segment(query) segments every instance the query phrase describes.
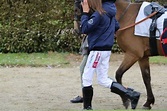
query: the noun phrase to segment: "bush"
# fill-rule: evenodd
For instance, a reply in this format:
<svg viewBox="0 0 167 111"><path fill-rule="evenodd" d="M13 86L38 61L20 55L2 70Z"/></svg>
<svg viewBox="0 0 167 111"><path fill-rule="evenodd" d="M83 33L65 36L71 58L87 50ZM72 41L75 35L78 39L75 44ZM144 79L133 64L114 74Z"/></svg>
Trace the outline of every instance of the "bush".
<svg viewBox="0 0 167 111"><path fill-rule="evenodd" d="M78 37L73 35L71 30L73 26L73 6L73 1L67 0L6 0L1 0L0 3L1 4L0 11L0 52L8 53L9 52L15 53L18 52L29 52L27 53L36 52L58 51L77 51L80 44L78 41Z"/></svg>
<svg viewBox="0 0 167 111"><path fill-rule="evenodd" d="M72 52L78 52L80 47L81 39L81 38L76 35L74 35L72 30L73 26L73 16L74 11L73 7L74 5L74 1L72 0L1 0L0 3L1 4L0 11L0 52L5 53L12 52L10 53L25 52L31 53L34 52L41 52L56 51L67 52L65 51ZM115 43L112 50L114 53L117 52L121 52L121 51L116 42ZM162 3L166 4L165 0L161 0L158 2Z"/></svg>
<svg viewBox="0 0 167 111"><path fill-rule="evenodd" d="M76 35L73 34L73 18L74 8L73 10L74 1L72 0L1 0L0 3L1 4L0 11L0 52L5 53L12 53L25 52L29 53L36 52L46 52L50 51L71 52L78 52L80 47L81 39L81 38ZM116 44L113 49L115 50L117 46Z"/></svg>

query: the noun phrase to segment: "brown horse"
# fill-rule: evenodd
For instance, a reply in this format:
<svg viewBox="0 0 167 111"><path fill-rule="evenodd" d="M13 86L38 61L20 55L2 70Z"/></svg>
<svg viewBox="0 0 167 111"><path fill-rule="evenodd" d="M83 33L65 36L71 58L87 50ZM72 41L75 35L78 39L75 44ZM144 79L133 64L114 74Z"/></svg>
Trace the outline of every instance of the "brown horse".
<svg viewBox="0 0 167 111"><path fill-rule="evenodd" d="M144 109L151 109L151 105L153 105L155 101L155 99L152 91L151 82L150 68L149 61L149 57L153 56L152 55L150 51L149 38L147 37L143 37L135 36L134 33L134 27L133 27L118 31L116 35L117 35L117 42L119 46L124 52L124 58L121 64L116 72L116 80L120 83L122 84L122 77L125 72L132 66L137 62L138 62L141 70L143 80L146 88L147 94L147 99L144 105L143 106ZM116 4L117 9L117 13L116 17L118 21L120 24L120 28L123 28L130 25L134 24L141 5L140 3L132 3L128 2L125 0L117 0L115 4ZM157 44L158 55L163 55L162 48L161 50L160 44L160 40L156 40ZM126 98L122 97L125 107L127 107L125 103L126 102Z"/></svg>
<svg viewBox="0 0 167 111"><path fill-rule="evenodd" d="M137 62L138 62L140 67L143 79L147 92L147 99L144 105L143 106L144 109L151 109L151 105L153 105L155 101L155 99L152 91L151 82L150 68L149 61L149 57L153 56L152 55L150 51L149 38L147 37L143 37L135 36L134 33L134 27L132 27L122 30L120 30L116 33L117 37L117 43L124 53L124 58L121 64L116 72L116 81L122 84L122 77L125 72L132 66ZM130 0L116 0L117 13L116 17L117 19L120 24L120 29L130 25L134 24L141 5L140 3L135 3L127 2ZM159 40L157 40L157 45L158 55L163 55L162 49L161 49ZM124 97L122 97L123 105L124 103L125 108L128 108L129 104L128 99ZM80 0L76 0L75 5L75 15L77 15L79 10L76 6ZM78 22L74 22L74 29L78 29L79 19ZM75 17L75 21L77 21L77 17Z"/></svg>

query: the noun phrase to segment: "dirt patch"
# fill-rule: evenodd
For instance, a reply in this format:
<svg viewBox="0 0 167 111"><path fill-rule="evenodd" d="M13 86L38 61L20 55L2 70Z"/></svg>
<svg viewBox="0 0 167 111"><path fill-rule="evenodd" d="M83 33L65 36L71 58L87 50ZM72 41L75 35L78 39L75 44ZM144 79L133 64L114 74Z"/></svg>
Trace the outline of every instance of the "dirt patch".
<svg viewBox="0 0 167 111"><path fill-rule="evenodd" d="M79 69L79 65L81 60L81 56L75 56L73 55L68 57L70 61L71 59L70 66L65 68L43 67L33 68L35 67L12 67L14 68L2 67L0 69L0 110L3 111L48 111L69 110L82 110L82 104L73 104L68 101L77 95L81 95L81 89ZM156 100L154 105L152 109L157 110L157 109L166 110L167 108L167 86L167 81L166 83L167 77L167 65L161 65L151 64L151 71L153 92ZM124 109L121 100L119 96L113 93L111 93L109 89L103 87L98 85L96 81L96 77L94 77L94 81L93 85L94 89L93 105L93 109L97 109L101 110L102 109L107 110L120 109ZM145 88L140 71L138 64L135 64L131 69L126 72L123 78L123 84L126 86L132 87L136 90L141 92L141 97L137 109L141 108L146 99L146 93ZM110 64L109 75L112 79L115 77L115 72L120 64L123 57L123 55L112 55Z"/></svg>

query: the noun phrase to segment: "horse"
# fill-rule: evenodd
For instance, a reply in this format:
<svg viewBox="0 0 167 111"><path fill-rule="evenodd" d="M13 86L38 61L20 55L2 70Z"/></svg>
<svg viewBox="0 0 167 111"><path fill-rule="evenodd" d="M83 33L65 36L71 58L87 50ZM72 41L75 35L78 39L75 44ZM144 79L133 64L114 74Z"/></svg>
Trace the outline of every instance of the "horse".
<svg viewBox="0 0 167 111"><path fill-rule="evenodd" d="M124 53L124 58L121 64L117 70L116 73L115 77L117 81L118 82L122 84L122 78L123 74L137 62L138 62L141 72L144 83L146 88L147 94L147 99L143 106L143 109L151 109L151 105L153 105L155 101L154 95L152 90L151 81L150 66L149 61L149 57L153 56L151 53L151 48L149 44L149 37L142 37L134 35L134 26L123 30L121 30L116 33L117 37L116 39L119 46L121 48ZM116 17L118 21L120 24L120 29L135 23L135 20L138 14L140 7L141 7L141 3L134 3L128 2L125 0L117 0L115 3L115 4L117 8L117 12ZM156 40L157 46L156 45L158 53L158 54L154 56L163 56L163 52L160 44L161 44L160 40ZM127 100L123 96L122 100L125 101Z"/></svg>
<svg viewBox="0 0 167 111"><path fill-rule="evenodd" d="M137 62L138 62L141 72L142 76L146 89L147 95L147 99L143 106L143 109L151 109L153 104L155 103L155 98L152 90L151 81L150 66L149 61L149 57L154 56L159 56L157 55L163 56L163 52L161 47L160 46L161 43L160 40L156 40L156 44L158 54L156 55L152 55L151 50L149 43L149 37L142 37L134 35L134 31L135 29L133 25L134 23L142 3L132 3L128 0L116 0L115 4L117 8L117 11L116 18L120 25L120 31L119 29L116 33L116 37L117 43L123 52L124 56L123 60L121 64L116 71L115 77L118 83L122 84L122 78L125 72L129 69ZM125 97L121 96L123 104L125 107L127 109L129 105L129 100L126 98ZM76 21L74 28L75 29L79 29L79 22ZM75 4L75 14L78 14L79 9L78 9ZM132 25L131 27L127 27L128 26L129 26ZM126 27L128 28L124 28L124 27ZM78 1L80 0L75 0Z"/></svg>

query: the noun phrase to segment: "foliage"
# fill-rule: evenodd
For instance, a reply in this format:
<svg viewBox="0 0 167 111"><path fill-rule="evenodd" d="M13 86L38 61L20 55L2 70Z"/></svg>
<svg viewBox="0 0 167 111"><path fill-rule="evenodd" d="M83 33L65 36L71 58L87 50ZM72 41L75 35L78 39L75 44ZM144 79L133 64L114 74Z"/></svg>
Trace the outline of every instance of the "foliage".
<svg viewBox="0 0 167 111"><path fill-rule="evenodd" d="M23 53L9 53L5 54L1 53L0 56L0 66L12 67L19 66L23 66L40 67L42 66L47 67L71 67L71 63L74 64L72 63L78 62L79 59L81 59L79 54L69 53L65 52L67 53L50 52L46 53L29 53L31 54ZM151 57L150 59L150 63L158 64L162 64L167 65L167 61L166 57L161 56L157 56L155 57ZM119 59L119 54L115 54L115 57L116 55Z"/></svg>
<svg viewBox="0 0 167 111"><path fill-rule="evenodd" d="M122 51L119 47L119 45L117 43L116 37L115 40L114 44L112 48L112 53L121 53Z"/></svg>
<svg viewBox="0 0 167 111"><path fill-rule="evenodd" d="M81 39L78 35L74 35L73 32L73 16L74 11L73 7L74 5L74 1L72 0L1 0L0 3L1 4L0 9L0 52L7 53L28 52L26 53L38 52L59 51L64 52L68 51L69 52L78 52L80 47ZM121 51L118 46L115 41L115 43L112 50L114 52L121 52ZM165 2L166 4L166 0L161 0L161 2Z"/></svg>
<svg viewBox="0 0 167 111"><path fill-rule="evenodd" d="M71 30L73 26L73 7L70 7L73 5L73 1L67 0L6 0L1 0L0 3L1 4L0 11L0 52L8 53L9 52L29 52L27 53L36 52L46 52L51 50L52 51L75 51L79 49L78 46L79 46L78 41L78 37L73 35Z"/></svg>
<svg viewBox="0 0 167 111"><path fill-rule="evenodd" d="M69 61L70 60L66 59L69 55L69 53L62 53L50 52L48 53L33 53L29 54L25 53L12 53L4 54L0 54L0 66L12 67L15 66L25 66L38 67L42 66L49 67L62 67L67 66L69 65Z"/></svg>

